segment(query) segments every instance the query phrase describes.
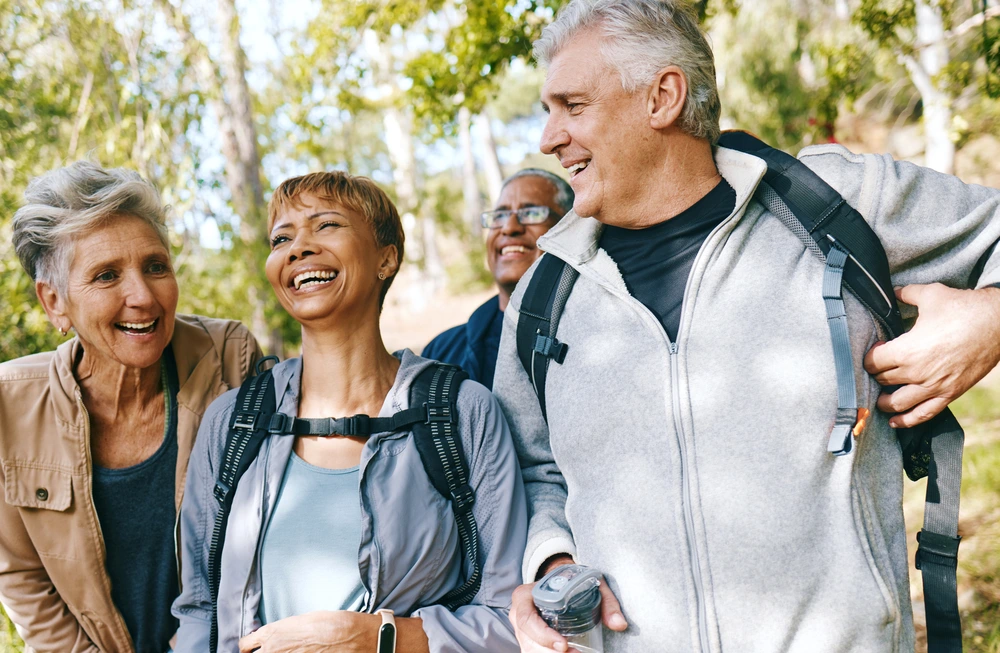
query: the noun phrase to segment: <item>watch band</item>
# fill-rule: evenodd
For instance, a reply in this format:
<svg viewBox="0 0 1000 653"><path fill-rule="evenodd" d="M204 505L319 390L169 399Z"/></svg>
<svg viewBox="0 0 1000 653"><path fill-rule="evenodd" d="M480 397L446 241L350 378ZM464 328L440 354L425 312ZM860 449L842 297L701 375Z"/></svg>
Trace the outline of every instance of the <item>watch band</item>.
<svg viewBox="0 0 1000 653"><path fill-rule="evenodd" d="M381 609L375 612L381 616L382 622L379 628L377 640L377 653L395 653L396 647L396 627L393 610Z"/></svg>

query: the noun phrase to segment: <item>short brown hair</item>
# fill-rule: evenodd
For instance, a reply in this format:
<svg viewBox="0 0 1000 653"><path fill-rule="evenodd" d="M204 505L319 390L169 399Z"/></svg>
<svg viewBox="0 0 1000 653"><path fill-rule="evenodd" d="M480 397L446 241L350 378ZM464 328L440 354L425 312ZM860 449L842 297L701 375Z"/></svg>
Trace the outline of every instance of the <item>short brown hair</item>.
<svg viewBox="0 0 1000 653"><path fill-rule="evenodd" d="M398 265L402 264L404 253L404 231L397 209L386 193L367 177L351 175L341 171L313 173L285 180L275 189L268 206L268 233L281 212L300 203L299 198L304 194L310 194L321 200L337 203L363 216L369 224L378 249L391 245L397 249ZM387 278L382 288L379 300L380 309L395 276Z"/></svg>

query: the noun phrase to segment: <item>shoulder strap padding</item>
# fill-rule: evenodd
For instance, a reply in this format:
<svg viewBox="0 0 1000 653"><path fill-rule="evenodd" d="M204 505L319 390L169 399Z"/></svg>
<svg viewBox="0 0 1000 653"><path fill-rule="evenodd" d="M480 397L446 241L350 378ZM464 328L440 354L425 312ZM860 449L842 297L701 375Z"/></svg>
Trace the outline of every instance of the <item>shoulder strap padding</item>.
<svg viewBox="0 0 1000 653"><path fill-rule="evenodd" d="M551 360L562 363L569 347L555 338L563 310L578 276L578 272L562 260L550 254L544 254L539 261L521 299L516 336L516 342L519 360L531 380L544 419L548 417L545 400L545 384L548 366Z"/></svg>
<svg viewBox="0 0 1000 653"><path fill-rule="evenodd" d="M411 409L426 406L426 420L412 424L415 443L425 469L432 484L441 495L451 503L465 560L466 580L462 585L450 591L437 602L451 610L469 604L478 593L482 580L482 566L479 559L481 550L477 526L472 509L476 498L470 484L470 469L459 429L458 397L461 384L469 376L458 367L435 362L420 373L411 385L410 400Z"/></svg>

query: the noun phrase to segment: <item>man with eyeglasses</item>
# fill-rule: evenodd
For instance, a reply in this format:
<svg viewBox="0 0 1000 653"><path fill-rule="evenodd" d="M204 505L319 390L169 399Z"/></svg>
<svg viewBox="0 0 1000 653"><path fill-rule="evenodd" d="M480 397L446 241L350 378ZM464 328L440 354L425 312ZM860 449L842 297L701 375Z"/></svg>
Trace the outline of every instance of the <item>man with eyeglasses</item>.
<svg viewBox="0 0 1000 653"><path fill-rule="evenodd" d="M503 312L518 282L532 264L542 253L536 246L536 240L550 229L573 206L574 194L569 184L557 175L540 169L529 168L520 171L505 180L495 209L482 213L482 227L488 230L486 242L488 265L496 282L498 293L474 311L468 322L441 333L424 348L421 356L461 366L473 379L491 389L503 322Z"/></svg>

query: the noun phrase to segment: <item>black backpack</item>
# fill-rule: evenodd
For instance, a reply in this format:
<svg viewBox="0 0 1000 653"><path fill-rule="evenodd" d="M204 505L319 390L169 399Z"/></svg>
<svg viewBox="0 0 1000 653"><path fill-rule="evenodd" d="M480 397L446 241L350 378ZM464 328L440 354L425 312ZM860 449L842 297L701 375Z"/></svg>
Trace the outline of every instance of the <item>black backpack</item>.
<svg viewBox="0 0 1000 653"><path fill-rule="evenodd" d="M905 331L897 304L884 248L869 224L837 192L799 160L743 132L725 132L717 142L721 146L754 155L766 161L768 169L754 197L801 239L810 251L826 263L822 291L833 345L838 392L838 413L827 447L832 455L843 455L851 452L853 437L863 429L868 410L859 408L842 290L844 286L867 308L892 340ZM922 571L929 653L962 652L962 642L956 583L959 500L964 433L949 408L918 427L897 430L903 456L904 469L911 480L928 477L923 530L919 532L916 567ZM562 365L570 346L556 338L560 317L579 273L552 254L543 254L522 297L516 336L518 356L533 386L546 420L545 381L550 360Z"/></svg>
<svg viewBox="0 0 1000 653"><path fill-rule="evenodd" d="M277 357L269 356L257 363L257 374L245 380L238 392L214 493L220 505L215 521L209 549L208 575L212 604L210 651L216 651L218 643L218 621L217 606L222 554L229 513L238 482L257 455L265 439L272 436L293 435L332 435L365 436L410 428L425 470L435 489L450 501L455 515L460 542L470 574L465 582L442 597L440 603L451 610L470 603L480 589L482 574L479 558L479 535L472 509L475 498L469 483L470 476L458 427L457 399L460 385L469 376L459 368L435 362L417 376L410 389L410 407L387 418L374 418L364 415L342 418L297 418L277 412L272 370L261 371L266 360L278 361Z"/></svg>

